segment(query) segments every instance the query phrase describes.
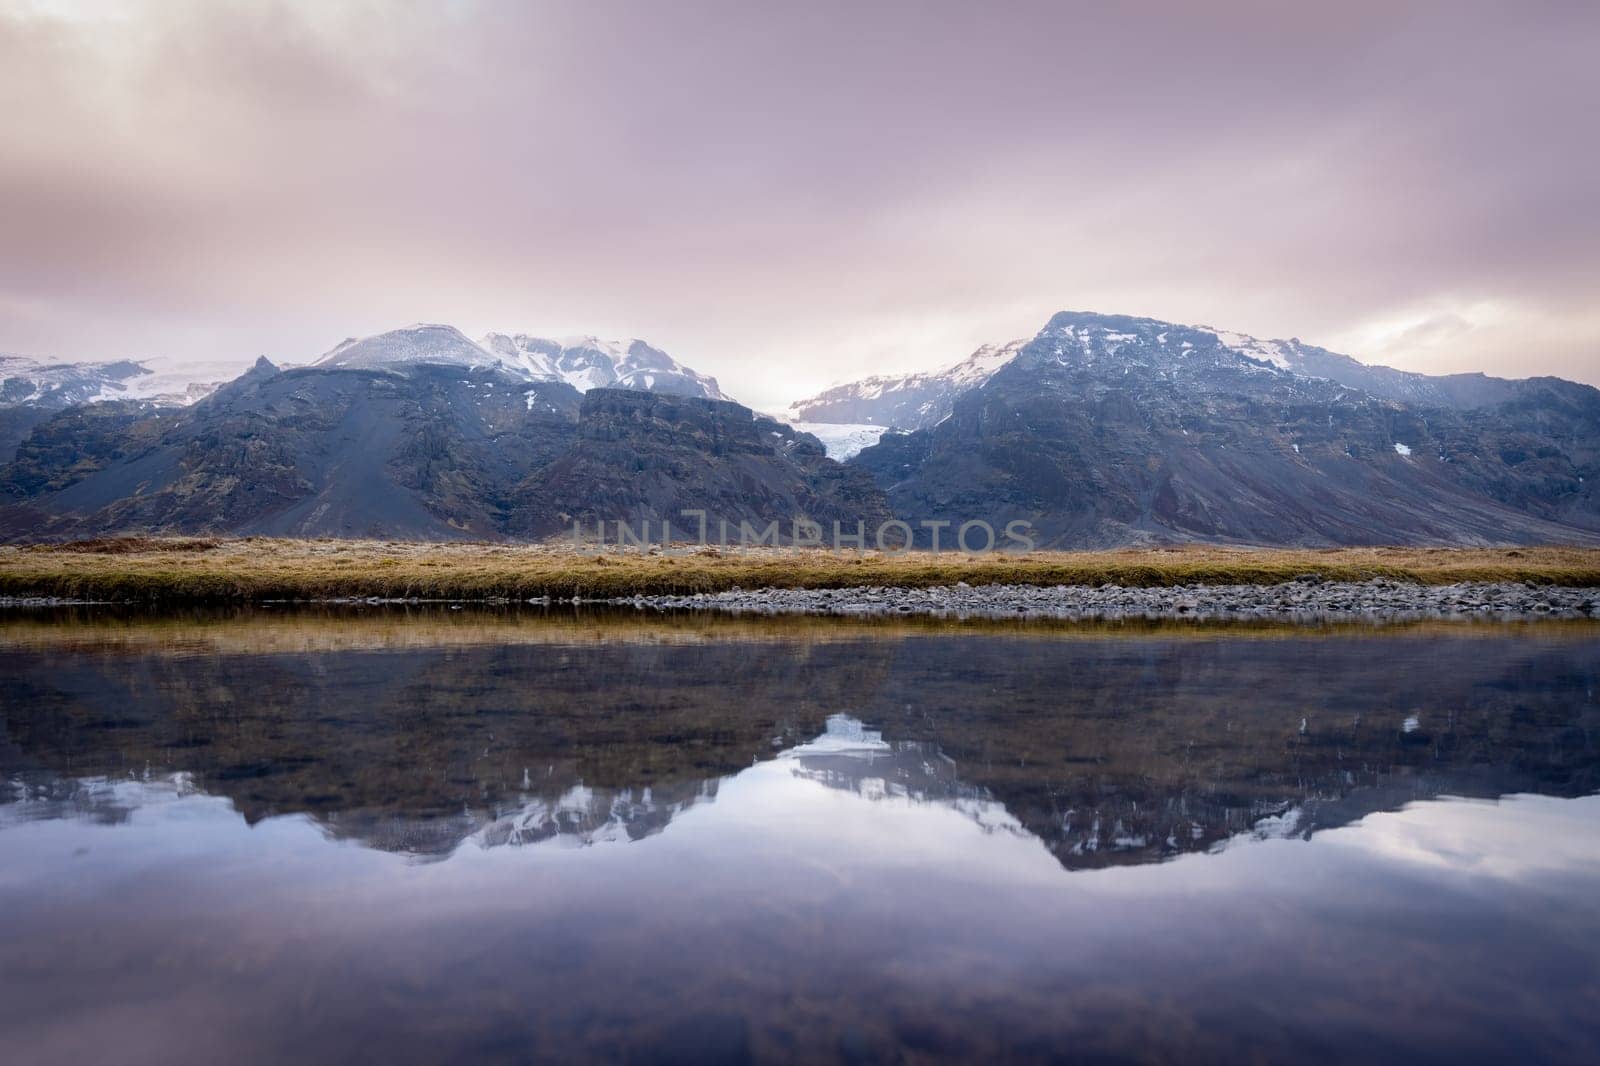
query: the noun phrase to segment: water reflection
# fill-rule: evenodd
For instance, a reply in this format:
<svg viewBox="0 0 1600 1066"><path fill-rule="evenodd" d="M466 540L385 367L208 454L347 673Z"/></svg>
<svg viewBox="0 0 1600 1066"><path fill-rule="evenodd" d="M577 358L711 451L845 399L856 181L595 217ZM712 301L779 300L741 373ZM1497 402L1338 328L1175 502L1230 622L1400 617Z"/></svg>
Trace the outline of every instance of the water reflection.
<svg viewBox="0 0 1600 1066"><path fill-rule="evenodd" d="M1600 1051L1591 1019L1600 1003L1600 702L1600 646L1585 629L1368 631L1364 633L1021 633L950 629L702 633L693 641L575 637L388 647L284 643L282 628L259 650L241 633L174 646L138 633L0 643L0 1027L13 1061L250 1062L597 1059L692 1061L1102 1058L1198 1061L1580 1060Z"/></svg>
<svg viewBox="0 0 1600 1066"><path fill-rule="evenodd" d="M0 643L0 802L27 786L117 818L116 804L75 781L186 773L197 788L229 799L248 821L306 812L335 837L417 856L446 857L468 839L482 845L645 838L718 793L721 780L754 762L784 755L821 779L950 802L995 802L1069 868L1161 860L1245 834L1301 836L1438 794L1490 797L1522 790L1569 797L1600 790L1600 763L1592 739L1600 662L1591 628L1499 637L1471 631L1370 631L1357 638L1240 634L1024 639L958 629L826 640L709 639L691 643L491 643L384 650L193 654L191 640L130 642L125 628L106 641ZM845 741L847 719L877 732Z"/></svg>

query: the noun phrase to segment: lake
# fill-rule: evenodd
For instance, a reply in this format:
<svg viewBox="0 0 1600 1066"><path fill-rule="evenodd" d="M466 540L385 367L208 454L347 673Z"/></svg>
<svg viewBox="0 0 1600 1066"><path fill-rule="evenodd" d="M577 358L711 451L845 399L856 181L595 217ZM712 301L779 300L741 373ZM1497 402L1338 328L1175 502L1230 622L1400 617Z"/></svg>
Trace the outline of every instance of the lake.
<svg viewBox="0 0 1600 1066"><path fill-rule="evenodd" d="M1600 624L1245 627L744 619L421 607L146 615L88 608L0 618L0 1039L5 1063L117 1063L942 1061L1600 1061Z"/></svg>

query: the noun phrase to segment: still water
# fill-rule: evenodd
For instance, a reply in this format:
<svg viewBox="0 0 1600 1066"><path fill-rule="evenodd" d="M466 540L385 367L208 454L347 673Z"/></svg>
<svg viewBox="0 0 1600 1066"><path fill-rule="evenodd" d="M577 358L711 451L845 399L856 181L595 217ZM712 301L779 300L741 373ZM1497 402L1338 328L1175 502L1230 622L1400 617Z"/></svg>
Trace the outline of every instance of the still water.
<svg viewBox="0 0 1600 1066"><path fill-rule="evenodd" d="M638 1062L1045 1060L1424 1062L1600 1061L1600 627L1591 625L1238 628L768 621L380 611L134 618L94 611L0 620L0 1058L7 1063L442 1062L592 1059Z"/></svg>

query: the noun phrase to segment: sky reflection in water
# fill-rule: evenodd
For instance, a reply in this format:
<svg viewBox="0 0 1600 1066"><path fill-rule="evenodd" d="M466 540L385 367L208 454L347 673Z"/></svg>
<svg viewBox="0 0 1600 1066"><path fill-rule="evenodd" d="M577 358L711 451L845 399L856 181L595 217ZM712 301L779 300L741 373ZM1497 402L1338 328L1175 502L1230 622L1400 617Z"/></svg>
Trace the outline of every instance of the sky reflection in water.
<svg viewBox="0 0 1600 1066"><path fill-rule="evenodd" d="M464 690L469 698L387 719L371 698L407 669L392 652L190 656L12 643L0 656L7 687L0 838L0 1021L12 1061L252 1062L590 1056L663 1061L1026 1057L1352 1060L1580 1059L1600 1052L1600 797L1594 796L1596 642L1534 636L1293 638L1034 640L956 632L897 639L620 648L607 644L458 648L434 657L428 691ZM561 693L564 670L624 693L575 725L535 698L501 707L509 691ZM724 692L712 736L682 725L677 699L705 683ZM335 707L384 724L343 731L358 761L341 761L312 724ZM245 708L286 676L314 679L266 721ZM380 765L407 749L430 784L400 795ZM504 766L479 745L484 714L517 757ZM800 680L835 667L850 691L807 695ZM543 739L508 733L506 721L545 714ZM491 801L450 811L448 797L493 792ZM1500 800L1438 798L1452 791L1512 795ZM67 728L40 728L41 714L66 715ZM726 673L725 652L743 661L742 681Z"/></svg>

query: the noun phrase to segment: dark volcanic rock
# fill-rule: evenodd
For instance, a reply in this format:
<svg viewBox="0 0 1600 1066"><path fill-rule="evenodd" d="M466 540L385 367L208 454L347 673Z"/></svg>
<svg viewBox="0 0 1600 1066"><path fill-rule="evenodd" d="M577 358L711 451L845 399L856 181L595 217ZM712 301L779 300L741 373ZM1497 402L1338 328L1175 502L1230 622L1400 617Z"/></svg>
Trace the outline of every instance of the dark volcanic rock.
<svg viewBox="0 0 1600 1066"><path fill-rule="evenodd" d="M108 363L45 363L17 356L0 355L0 463L11 461L17 447L35 427L45 421L54 413L123 390L127 382L151 373L144 365L127 360Z"/></svg>
<svg viewBox="0 0 1600 1066"><path fill-rule="evenodd" d="M1042 546L1088 546L1190 540L1273 544L1474 543L1600 540L1600 501L1593 486L1600 469L1600 391L1550 379L1511 383L1511 399L1490 407L1410 406L1242 354L1208 331L1130 317L1063 313L983 386L963 394L943 423L911 434L890 434L852 461L873 474L901 518L1033 522Z"/></svg>
<svg viewBox="0 0 1600 1066"><path fill-rule="evenodd" d="M529 382L494 368L424 364L392 369L302 368L281 373L267 361L189 409L160 411L134 404L96 404L63 412L35 429L12 464L0 470L0 533L15 538L88 536L112 531L485 539L547 535L569 529L573 519L640 522L670 519L681 532L698 532L678 514L683 509L706 510L711 519L780 521L786 531L795 517L876 523L885 516L884 499L867 474L827 460L818 442L733 403L622 390L592 390L585 398L564 382Z"/></svg>
<svg viewBox="0 0 1600 1066"><path fill-rule="evenodd" d="M700 531L684 511L705 511L711 526L778 523L788 541L796 518L871 536L885 519L1032 523L1042 547L1181 541L1293 544L1600 542L1600 390L1556 379L1431 378L1363 365L1310 346L1119 316L1062 313L1021 349L985 349L939 378L951 408L912 434L889 433L845 467L827 459L818 440L728 401L666 394L664 354L631 346L622 364L650 392L576 387L537 374L587 374L588 363L512 367L458 335L454 359L433 361L432 327L386 336L379 359L360 341L327 365L281 372L266 361L189 409L118 400L47 413L36 405L1 429L26 437L0 472L0 537L53 538L131 532L468 538L543 537L620 520L636 530L670 521L680 538ZM517 350L530 359L543 352L530 340ZM928 419L947 401L916 407Z"/></svg>
<svg viewBox="0 0 1600 1066"><path fill-rule="evenodd" d="M0 477L0 489L23 506L6 509L2 526L9 535L80 535L113 531L229 532L243 534L453 537L496 537L512 485L568 447L576 421L579 394L567 385L522 383L495 371L456 367L419 366L402 375L379 371L300 369L281 373L263 361L252 371L186 411L142 416L107 404L69 411L38 429Z"/></svg>
<svg viewBox="0 0 1600 1066"><path fill-rule="evenodd" d="M639 530L647 521L658 536L662 521L671 522L680 535L699 535L698 520L681 515L684 510L705 510L715 540L719 521L780 522L785 540L792 534L792 520L804 517L821 524L830 538L834 520L852 534L861 520L869 531L888 517L883 496L864 472L828 460L819 441L735 403L616 389L593 389L584 396L576 445L565 455L535 473L518 491L519 501L509 530L516 535L543 536L570 530L575 522L592 531L597 522L624 522Z"/></svg>

